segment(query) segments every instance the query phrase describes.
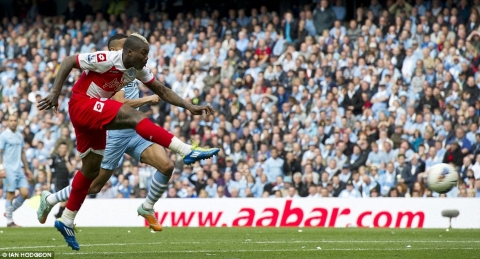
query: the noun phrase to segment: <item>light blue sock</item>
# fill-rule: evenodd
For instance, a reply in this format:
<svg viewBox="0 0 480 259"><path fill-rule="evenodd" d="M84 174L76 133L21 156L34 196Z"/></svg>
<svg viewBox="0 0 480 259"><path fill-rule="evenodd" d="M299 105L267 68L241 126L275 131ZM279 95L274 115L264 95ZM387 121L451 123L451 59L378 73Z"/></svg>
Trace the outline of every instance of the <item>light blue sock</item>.
<svg viewBox="0 0 480 259"><path fill-rule="evenodd" d="M55 193L48 196L47 198L47 202L51 205L53 206L60 202L63 202L67 201L70 195L71 190L71 186L68 186L63 189Z"/></svg>
<svg viewBox="0 0 480 259"><path fill-rule="evenodd" d="M23 195L19 195L16 199L14 199L12 203L12 208L13 206L12 212L16 211L24 202L25 201L23 197L21 196Z"/></svg>
<svg viewBox="0 0 480 259"><path fill-rule="evenodd" d="M150 186L146 199L143 204L143 208L149 210L153 209L154 204L155 204L162 195L168 186L168 184L170 177L166 176L160 172L156 171L153 178L152 179Z"/></svg>
<svg viewBox="0 0 480 259"><path fill-rule="evenodd" d="M7 220L7 224L9 224L13 222L12 214L13 212L12 202L10 200L6 200L5 205L6 216Z"/></svg>

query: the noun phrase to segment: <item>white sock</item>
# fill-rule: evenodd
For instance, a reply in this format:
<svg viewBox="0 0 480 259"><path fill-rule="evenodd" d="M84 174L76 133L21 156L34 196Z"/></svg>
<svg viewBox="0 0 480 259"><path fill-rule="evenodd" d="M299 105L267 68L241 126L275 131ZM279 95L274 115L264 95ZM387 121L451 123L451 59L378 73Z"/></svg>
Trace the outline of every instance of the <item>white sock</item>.
<svg viewBox="0 0 480 259"><path fill-rule="evenodd" d="M185 143L176 137L174 136L168 148L176 153L181 154L179 155L185 156L189 154L192 150L191 149L192 146Z"/></svg>
<svg viewBox="0 0 480 259"><path fill-rule="evenodd" d="M77 212L78 211L73 212L71 211L67 208L66 207L62 215L62 222L66 225L70 227L73 227L74 220L76 216Z"/></svg>

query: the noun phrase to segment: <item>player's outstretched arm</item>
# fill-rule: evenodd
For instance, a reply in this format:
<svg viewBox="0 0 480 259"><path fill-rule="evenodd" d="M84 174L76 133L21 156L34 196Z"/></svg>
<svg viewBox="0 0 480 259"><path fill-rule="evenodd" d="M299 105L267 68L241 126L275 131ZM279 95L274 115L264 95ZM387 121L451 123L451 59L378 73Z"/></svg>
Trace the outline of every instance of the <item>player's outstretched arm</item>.
<svg viewBox="0 0 480 259"><path fill-rule="evenodd" d="M39 110L48 110L54 107L56 113L58 109L58 99L62 89L63 85L73 68L78 68L76 60L76 56L67 56L63 61L59 69L52 88L51 93L44 98L39 102L37 106Z"/></svg>
<svg viewBox="0 0 480 259"><path fill-rule="evenodd" d="M213 109L209 106L200 106L194 105L186 101L170 89L161 83L157 80L153 80L155 81L145 85L150 89L156 94L163 100L177 106L187 109L194 115L201 115L204 111L208 114L213 114Z"/></svg>
<svg viewBox="0 0 480 259"><path fill-rule="evenodd" d="M157 95L148 96L136 99L126 99L125 96L125 92L123 91L118 91L111 99L122 103L135 109L136 108L140 107L146 104L157 104L161 101L160 100L159 96Z"/></svg>

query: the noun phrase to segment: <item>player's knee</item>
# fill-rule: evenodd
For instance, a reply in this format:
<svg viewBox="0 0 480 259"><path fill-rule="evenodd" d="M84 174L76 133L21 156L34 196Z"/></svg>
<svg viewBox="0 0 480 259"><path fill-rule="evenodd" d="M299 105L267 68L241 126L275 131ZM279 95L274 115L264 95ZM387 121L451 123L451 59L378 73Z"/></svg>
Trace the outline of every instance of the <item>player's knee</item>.
<svg viewBox="0 0 480 259"><path fill-rule="evenodd" d="M167 176L171 176L174 170L174 165L173 161L169 160L165 163L165 169L162 173Z"/></svg>
<svg viewBox="0 0 480 259"><path fill-rule="evenodd" d="M173 172L174 168L174 163L169 159L165 161L158 161L155 166L155 168L163 174L167 176L171 176Z"/></svg>

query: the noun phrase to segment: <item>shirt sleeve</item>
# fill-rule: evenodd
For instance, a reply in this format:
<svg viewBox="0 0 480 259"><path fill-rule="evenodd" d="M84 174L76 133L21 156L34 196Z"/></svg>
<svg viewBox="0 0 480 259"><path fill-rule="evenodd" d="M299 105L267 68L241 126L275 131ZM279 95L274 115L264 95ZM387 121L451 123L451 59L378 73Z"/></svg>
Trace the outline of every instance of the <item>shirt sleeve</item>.
<svg viewBox="0 0 480 259"><path fill-rule="evenodd" d="M100 51L102 52L86 53L76 54L76 60L77 66L83 70L88 70L101 73L108 71L112 66L112 52L104 51Z"/></svg>
<svg viewBox="0 0 480 259"><path fill-rule="evenodd" d="M148 68L144 67L142 70L138 71L137 70L136 78L142 82L143 84L147 84L152 83L155 79L154 75L153 74Z"/></svg>

